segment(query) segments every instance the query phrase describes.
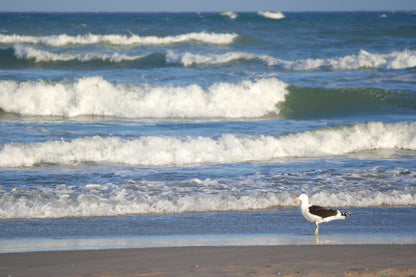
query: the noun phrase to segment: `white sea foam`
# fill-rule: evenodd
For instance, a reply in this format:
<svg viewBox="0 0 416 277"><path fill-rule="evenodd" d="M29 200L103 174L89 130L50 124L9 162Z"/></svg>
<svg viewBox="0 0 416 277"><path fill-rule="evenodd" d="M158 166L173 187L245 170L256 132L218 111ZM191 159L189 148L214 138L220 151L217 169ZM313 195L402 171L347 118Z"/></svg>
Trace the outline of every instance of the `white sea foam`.
<svg viewBox="0 0 416 277"><path fill-rule="evenodd" d="M222 188L223 192L211 191L203 193L191 191L179 194L168 188L169 184L150 182L137 183L131 182L127 185L105 184L89 184L81 188L65 185L59 185L54 188L39 187L27 189L23 188L3 193L0 198L0 219L77 217L86 216L110 216L140 214L157 214L223 211L238 211L262 209L269 209L277 207L295 207L297 204L294 199L297 195L298 191L270 192L251 191L239 194L238 183L227 189ZM406 191L391 190L379 192L369 189L364 189L358 192L322 192L310 195L312 203L334 207L368 207L416 205L416 193L414 189ZM215 184L206 184L214 181L197 179L186 181L188 186L199 186L212 188ZM180 187L181 183L175 185Z"/></svg>
<svg viewBox="0 0 416 277"><path fill-rule="evenodd" d="M140 59L146 56L131 56L123 54L120 54L117 52L111 54L101 53L55 53L48 51L37 49L33 47L26 46L20 45L15 45L14 49L16 57L20 59L32 59L36 62L43 62L70 61L77 60L82 62L86 62L94 60L99 60L112 62L116 62L131 61Z"/></svg>
<svg viewBox="0 0 416 277"><path fill-rule="evenodd" d="M260 15L267 18L274 19L281 19L285 18L285 16L282 12L278 11L274 12L268 11L260 11L259 10L258 15Z"/></svg>
<svg viewBox="0 0 416 277"><path fill-rule="evenodd" d="M109 184L105 185L98 185L93 188L85 188L80 191L68 186L62 185L55 190L42 189L27 193L24 197L18 194L6 193L0 199L0 218L46 218L92 216L109 216L135 214L152 214L221 211L256 209L263 209L275 206L280 203L285 206L290 199L285 193L281 195L270 193L247 195L235 195L226 193L220 194L199 194L171 195L166 191L158 195L151 195L147 192L140 191L140 187L131 184L127 187Z"/></svg>
<svg viewBox="0 0 416 277"><path fill-rule="evenodd" d="M390 69L399 69L415 67L416 65L416 51L412 50L397 51L387 54L376 54L361 50L358 55L351 55L347 56L337 59L328 59L323 61L323 66L329 66L335 69L347 69L352 70L361 68ZM319 65L319 60L316 60L318 63Z"/></svg>
<svg viewBox="0 0 416 277"><path fill-rule="evenodd" d="M161 37L155 36L141 36L133 34L129 36L116 34L100 35L92 34L72 36L66 34L42 36L16 35L18 34L8 35L0 34L0 43L7 44L17 44L21 43L46 45L56 47L61 47L71 45L82 45L99 44L104 43L114 45L165 45L177 43L190 42L196 41L197 42L212 44L231 44L238 35L234 33L220 33L195 32L177 35Z"/></svg>
<svg viewBox="0 0 416 277"><path fill-rule="evenodd" d="M227 16L231 19L235 19L239 16L235 13L233 12L223 12L225 13L221 13L221 15L226 16Z"/></svg>
<svg viewBox="0 0 416 277"><path fill-rule="evenodd" d="M14 188L0 183L0 219L76 217L85 216L110 216L136 214L155 214L224 211L237 211L275 208L276 207L296 207L298 203L294 199L302 191L308 193L313 204L342 208L350 207L416 206L416 189L413 185L416 172L412 169L390 169L377 166L373 168L337 170L295 171L290 174L284 172L275 176L256 174L238 177L214 179L209 178L205 179L192 178L179 181L175 180L129 180L125 183L120 184L108 183L104 184L92 183L76 186L63 184L55 185L19 186Z"/></svg>
<svg viewBox="0 0 416 277"><path fill-rule="evenodd" d="M325 129L320 129L280 136L239 136L227 134L217 138L203 137L158 137L152 136L129 140L113 137L104 138L99 136L80 138L69 141L50 141L26 144L18 143L4 144L0 150L0 167L9 167L32 166L44 163L61 164L65 165L83 162L111 163L141 166L179 166L201 164L214 164L252 162L266 162L281 158L294 157L309 158L345 155L358 152L381 149L400 149L416 151L416 123L402 123L390 124L375 122Z"/></svg>
<svg viewBox="0 0 416 277"><path fill-rule="evenodd" d="M386 54L371 53L362 49L357 55L349 55L338 58L316 59L303 59L292 61L283 60L267 55L256 54L243 52L229 52L218 54L196 54L188 52L183 53L179 53L169 50L166 53L166 62L180 64L184 66L201 65L220 65L240 61L260 61L271 67L278 66L288 70L301 71L305 71L326 68L338 70L377 69L400 69L416 67L416 50L409 50L397 51ZM55 53L50 51L42 50L29 46L20 44L14 46L15 56L20 59L32 59L36 62L65 61L77 60L81 62L87 62L93 60L99 60L113 62L131 61L141 59L147 55L133 55L121 54L117 52L109 53L99 53L95 52L79 53Z"/></svg>
<svg viewBox="0 0 416 277"><path fill-rule="evenodd" d="M198 65L217 65L224 64L241 60L259 60L270 66L278 66L289 70L300 71L305 71L326 68L337 70L342 70L373 69L400 69L416 67L416 51L412 50L397 51L386 54L371 53L361 49L358 55L349 55L338 58L316 59L302 59L294 61L289 61L280 59L267 55L263 55L241 52L231 52L220 54L195 54L187 52L181 54L170 51L167 52L167 62L172 63L180 63L185 66Z"/></svg>
<svg viewBox="0 0 416 277"><path fill-rule="evenodd" d="M185 66L198 65L213 65L224 64L240 60L254 60L258 59L266 63L270 66L277 65L282 62L282 61L266 55L262 55L240 52L229 52L222 54L193 54L188 52L183 54L179 54L172 51L167 51L166 58L168 63L179 63Z"/></svg>
<svg viewBox="0 0 416 277"><path fill-rule="evenodd" d="M279 114L276 104L284 100L287 85L274 78L258 80L254 82L250 81L243 81L239 83L216 83L205 89L197 85L182 86L178 87L170 86L153 86L145 85L141 86L121 85L112 84L100 77L89 77L77 80L73 83L63 81L59 82L33 81L18 82L12 81L0 81L0 108L4 111L27 115L58 116L64 116L71 117L83 115L93 115L132 118L190 118L201 117L205 118L220 117L232 118L251 117L259 117L272 113Z"/></svg>
<svg viewBox="0 0 416 277"><path fill-rule="evenodd" d="M56 53L49 51L39 49L21 44L13 46L16 57L20 59L32 59L36 62L67 61L77 60L81 62L87 62L93 60L99 60L113 62L134 61L145 57L149 55L134 55L120 54L119 52L107 53L88 52L86 53ZM265 62L270 66L286 63L287 62L265 55L260 55L241 52L229 52L222 54L195 54L189 53L179 54L169 50L166 53L166 61L169 63L178 63L185 66L198 65L210 65L223 64L239 60L255 60L257 59Z"/></svg>
<svg viewBox="0 0 416 277"><path fill-rule="evenodd" d="M331 69L340 70L374 69L398 69L411 68L416 66L416 51L412 50L397 51L386 54L376 54L361 50L358 55L349 55L339 58L317 59L307 59L295 61L281 61L285 68L293 70L312 70L326 67Z"/></svg>
<svg viewBox="0 0 416 277"><path fill-rule="evenodd" d="M310 202L318 205L327 206L329 203L331 207L369 207L392 206L399 206L416 205L416 193L413 189L406 192L399 190L392 190L384 192L364 189L363 190L351 192L321 192L311 195Z"/></svg>

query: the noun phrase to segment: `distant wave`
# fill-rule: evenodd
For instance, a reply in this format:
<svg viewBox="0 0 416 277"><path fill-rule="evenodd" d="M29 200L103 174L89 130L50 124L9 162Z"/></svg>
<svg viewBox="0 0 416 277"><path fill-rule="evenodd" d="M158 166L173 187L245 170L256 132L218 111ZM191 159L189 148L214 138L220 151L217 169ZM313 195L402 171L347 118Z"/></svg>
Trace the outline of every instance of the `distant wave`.
<svg viewBox="0 0 416 277"><path fill-rule="evenodd" d="M55 53L48 51L42 50L26 46L18 45L14 47L14 51L17 58L22 59L32 59L36 62L38 62L75 61L86 62L94 60L106 61L116 63L126 61L131 61L138 60L147 56L148 55L138 56L134 56L123 54L119 54L117 51L111 54L103 53L96 53L92 52L88 53Z"/></svg>
<svg viewBox="0 0 416 277"><path fill-rule="evenodd" d="M412 50L397 51L387 54L381 54L371 53L364 50L361 50L358 55L350 55L339 58L331 59L308 59L295 62L289 65L294 69L304 69L309 70L318 68L327 67L338 70L354 70L362 68L375 69L399 69L415 67L416 65L416 51Z"/></svg>
<svg viewBox="0 0 416 277"><path fill-rule="evenodd" d="M179 54L169 50L166 54L166 59L168 63L179 63L185 66L200 65L219 65L237 61L240 60L244 60L248 61L253 60L260 60L266 63L270 66L276 65L280 63L281 61L275 58L265 55L252 54L248 53L240 52L229 52L222 54L195 54L187 52L188 53Z"/></svg>
<svg viewBox="0 0 416 277"><path fill-rule="evenodd" d="M240 61L245 62L252 62L256 61L261 62L271 67L280 67L286 70L299 71L306 71L323 69L334 70L384 69L402 69L416 67L416 50L406 50L400 51L395 51L391 53L384 54L372 53L362 50L356 55L349 55L338 58L316 59L302 59L293 61L283 60L267 55L242 52L227 52L219 54L198 54L187 52L179 53L169 50L165 53L158 53L165 62L169 64L180 64L186 67L202 65L223 65ZM99 61L115 63L135 61L151 56L156 53L151 53L143 55L135 55L116 52L103 53L97 52L63 53L42 50L32 46L19 44L9 48L0 50L0 55L9 59L9 63L13 63L11 55L21 60L32 60L37 63L44 62L66 62L70 61L87 62L95 60Z"/></svg>
<svg viewBox="0 0 416 277"><path fill-rule="evenodd" d="M220 33L194 32L185 34L161 37L155 36L141 36L133 34L129 36L116 34L100 35L92 34L72 36L66 34L42 36L16 35L18 34L8 35L0 34L0 43L5 44L17 44L21 43L32 44L41 44L56 47L60 47L72 45L85 45L106 43L106 44L126 46L127 45L164 45L187 42L197 42L211 44L231 44L238 35L234 33Z"/></svg>
<svg viewBox="0 0 416 277"><path fill-rule="evenodd" d="M169 85L165 86L152 86L148 85L138 86L113 84L99 77L86 77L73 82L65 81L56 82L36 81L17 82L13 81L0 81L0 111L25 115L52 116L60 116L71 117L85 115L107 116L131 118L254 118L279 113L276 104L284 100L284 95L288 93L286 84L274 78L251 81L245 81L238 83L216 83L207 88L196 85L174 87Z"/></svg>
<svg viewBox="0 0 416 277"><path fill-rule="evenodd" d="M229 17L231 19L235 19L239 16L235 13L233 12L223 12L225 13L221 13L221 15Z"/></svg>
<svg viewBox="0 0 416 277"><path fill-rule="evenodd" d="M300 71L304 71L320 69L343 70L374 69L400 69L416 67L416 50L411 50L397 51L386 54L371 53L361 49L358 55L349 55L338 58L316 59L302 59L294 61L289 61L276 58L271 56L240 52L230 52L222 54L205 54L205 55L189 53L178 54L171 51L167 52L167 61L171 63L180 63L185 66L198 65L213 65L224 64L241 60L258 60L263 62L269 66L277 66L289 70Z"/></svg>
<svg viewBox="0 0 416 277"><path fill-rule="evenodd" d="M313 158L346 155L364 151L386 149L398 149L416 151L416 123L402 123L390 124L378 122L370 122L308 131L278 136L241 136L226 134L217 138L203 137L162 137L152 136L129 140L116 137L102 137L96 136L75 139L71 141L50 141L35 143L16 143L4 144L0 149L0 167L10 167L33 166L46 163L68 165L87 162L124 164L138 166L177 166L207 164L253 162L267 162L282 158Z"/></svg>
<svg viewBox="0 0 416 277"><path fill-rule="evenodd" d="M265 11L260 11L259 10L258 15L260 15L267 18L274 19L281 19L285 18L285 16L282 12L276 11L277 12Z"/></svg>

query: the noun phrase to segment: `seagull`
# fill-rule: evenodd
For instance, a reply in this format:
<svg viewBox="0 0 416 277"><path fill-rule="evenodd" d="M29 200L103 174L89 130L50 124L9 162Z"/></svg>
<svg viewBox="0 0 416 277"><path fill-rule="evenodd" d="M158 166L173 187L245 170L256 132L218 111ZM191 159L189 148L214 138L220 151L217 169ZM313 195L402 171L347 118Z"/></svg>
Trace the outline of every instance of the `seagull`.
<svg viewBox="0 0 416 277"><path fill-rule="evenodd" d="M352 213L348 212L340 212L339 210L331 209L314 205L309 205L308 197L306 194L302 194L294 200L300 201L300 208L301 212L305 219L316 224L315 236L318 236L319 224L321 223L330 221L338 219L344 219Z"/></svg>

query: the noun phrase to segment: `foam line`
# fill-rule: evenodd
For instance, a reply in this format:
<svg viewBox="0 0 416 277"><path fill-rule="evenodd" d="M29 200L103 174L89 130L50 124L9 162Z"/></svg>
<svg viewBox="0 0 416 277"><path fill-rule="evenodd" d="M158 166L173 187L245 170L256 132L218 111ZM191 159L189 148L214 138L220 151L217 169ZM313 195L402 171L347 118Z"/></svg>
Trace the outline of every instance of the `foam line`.
<svg viewBox="0 0 416 277"><path fill-rule="evenodd" d="M106 53L96 53L92 52L86 53L56 53L44 50L37 49L33 47L25 46L21 45L13 46L16 57L20 59L32 59L36 62L46 62L67 61L71 61L76 60L82 62L86 62L94 60L108 61L114 63L126 61L131 61L138 60L145 57L147 55L137 55L133 56L114 52L110 54Z"/></svg>
<svg viewBox="0 0 416 277"><path fill-rule="evenodd" d="M0 34L0 43L7 44L17 44L21 43L30 44L39 44L57 47L62 47L72 45L86 45L106 43L106 44L126 46L129 45L165 45L188 42L197 42L211 44L231 44L238 35L234 33L221 33L193 32L191 33L163 37L153 36L141 36L133 34L129 36L116 34L99 35L95 34L79 35L73 36L65 34L42 36L16 35L18 34L8 35Z"/></svg>
<svg viewBox="0 0 416 277"><path fill-rule="evenodd" d="M22 188L15 192L5 192L0 199L0 219L39 218L49 218L95 216L112 216L142 214L157 214L176 213L253 210L268 209L278 207L297 207L294 199L297 195L295 191L279 192L253 192L246 194L238 193L238 188L221 193L200 193L190 192L182 194L175 194L164 188L157 194L142 190L143 186L153 187L168 186L168 184L148 183L131 183L127 185L103 184L88 184L80 188L66 185L60 185L55 188L42 187L35 189L26 189ZM328 193L324 192L310 195L312 203L344 207L359 207L416 205L416 194L414 190L407 192L392 190L381 192L364 189L358 193L356 192ZM204 186L205 180L191 180L190 183Z"/></svg>

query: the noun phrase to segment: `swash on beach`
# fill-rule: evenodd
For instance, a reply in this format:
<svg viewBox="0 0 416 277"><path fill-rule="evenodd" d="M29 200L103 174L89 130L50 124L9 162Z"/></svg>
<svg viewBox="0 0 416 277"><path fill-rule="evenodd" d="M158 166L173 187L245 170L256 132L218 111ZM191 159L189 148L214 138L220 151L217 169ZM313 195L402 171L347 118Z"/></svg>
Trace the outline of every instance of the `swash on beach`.
<svg viewBox="0 0 416 277"><path fill-rule="evenodd" d="M98 238L128 236L230 234L306 235L314 228L301 218L294 198L301 193L308 194L312 203L352 210L352 216L342 222L329 223L320 230L320 236L341 234L416 237L416 16L414 12L354 12L296 13L262 12L254 13L221 12L215 13L0 13L0 238L6 240L40 238Z"/></svg>

